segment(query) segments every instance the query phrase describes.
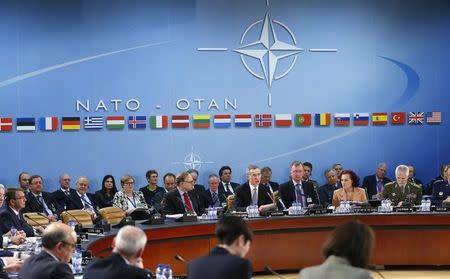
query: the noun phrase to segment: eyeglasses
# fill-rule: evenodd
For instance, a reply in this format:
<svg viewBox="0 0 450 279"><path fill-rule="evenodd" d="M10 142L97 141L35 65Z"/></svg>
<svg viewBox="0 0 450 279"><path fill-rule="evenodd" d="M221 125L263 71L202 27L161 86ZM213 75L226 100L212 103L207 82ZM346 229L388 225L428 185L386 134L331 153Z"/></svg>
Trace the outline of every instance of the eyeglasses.
<svg viewBox="0 0 450 279"><path fill-rule="evenodd" d="M130 186L128 185L134 185L134 182L125 182L122 184Z"/></svg>
<svg viewBox="0 0 450 279"><path fill-rule="evenodd" d="M191 181L183 181L186 183L190 183L190 184L194 183L194 180L189 180Z"/></svg>

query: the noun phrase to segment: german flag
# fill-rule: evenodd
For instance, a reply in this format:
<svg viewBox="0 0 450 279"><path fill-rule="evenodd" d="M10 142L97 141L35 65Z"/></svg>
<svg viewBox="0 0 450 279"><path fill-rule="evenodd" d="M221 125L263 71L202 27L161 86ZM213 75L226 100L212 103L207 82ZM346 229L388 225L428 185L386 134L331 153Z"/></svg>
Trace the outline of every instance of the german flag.
<svg viewBox="0 0 450 279"><path fill-rule="evenodd" d="M69 131L80 130L80 117L62 117L62 130Z"/></svg>

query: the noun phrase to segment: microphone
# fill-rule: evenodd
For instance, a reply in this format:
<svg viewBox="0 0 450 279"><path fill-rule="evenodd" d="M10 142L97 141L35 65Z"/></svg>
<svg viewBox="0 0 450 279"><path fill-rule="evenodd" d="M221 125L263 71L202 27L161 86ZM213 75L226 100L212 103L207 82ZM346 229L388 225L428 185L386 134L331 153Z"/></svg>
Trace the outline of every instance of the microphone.
<svg viewBox="0 0 450 279"><path fill-rule="evenodd" d="M40 216L46 218L48 220L50 221L48 222L51 222L50 218L46 215L41 212L35 212Z"/></svg>
<svg viewBox="0 0 450 279"><path fill-rule="evenodd" d="M68 211L65 211L68 215L74 219L78 224L76 225L80 230L82 227L82 223L72 214Z"/></svg>
<svg viewBox="0 0 450 279"><path fill-rule="evenodd" d="M318 200L319 205L322 206L322 203L321 203L319 195L317 190L315 188L314 191Z"/></svg>
<svg viewBox="0 0 450 279"><path fill-rule="evenodd" d="M181 255L177 254L174 256L175 261L176 260L182 262L186 264L188 263Z"/></svg>
<svg viewBox="0 0 450 279"><path fill-rule="evenodd" d="M265 266L265 270L268 272L281 279L285 279L285 277L275 271L269 266Z"/></svg>
<svg viewBox="0 0 450 279"><path fill-rule="evenodd" d="M30 217L31 216L25 215L24 216L24 217L31 221L37 226L41 226L42 225L38 223L35 219Z"/></svg>

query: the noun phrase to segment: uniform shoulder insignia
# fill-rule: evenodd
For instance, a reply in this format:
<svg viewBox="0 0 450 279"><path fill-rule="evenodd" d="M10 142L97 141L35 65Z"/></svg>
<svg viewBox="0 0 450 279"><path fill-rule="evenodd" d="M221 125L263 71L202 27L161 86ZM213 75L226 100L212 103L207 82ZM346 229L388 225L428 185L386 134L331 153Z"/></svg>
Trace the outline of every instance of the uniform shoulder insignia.
<svg viewBox="0 0 450 279"><path fill-rule="evenodd" d="M385 184L385 186L388 186L393 185L397 182L394 181L392 181Z"/></svg>

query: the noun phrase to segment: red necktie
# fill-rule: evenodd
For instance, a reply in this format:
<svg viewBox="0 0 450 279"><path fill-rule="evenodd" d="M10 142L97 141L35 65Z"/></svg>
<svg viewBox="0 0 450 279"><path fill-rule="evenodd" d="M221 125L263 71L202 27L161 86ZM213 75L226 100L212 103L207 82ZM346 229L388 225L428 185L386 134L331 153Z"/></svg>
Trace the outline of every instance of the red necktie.
<svg viewBox="0 0 450 279"><path fill-rule="evenodd" d="M186 191L185 193L183 193L184 202L186 207L188 211L189 212L193 212L193 208L190 200Z"/></svg>

